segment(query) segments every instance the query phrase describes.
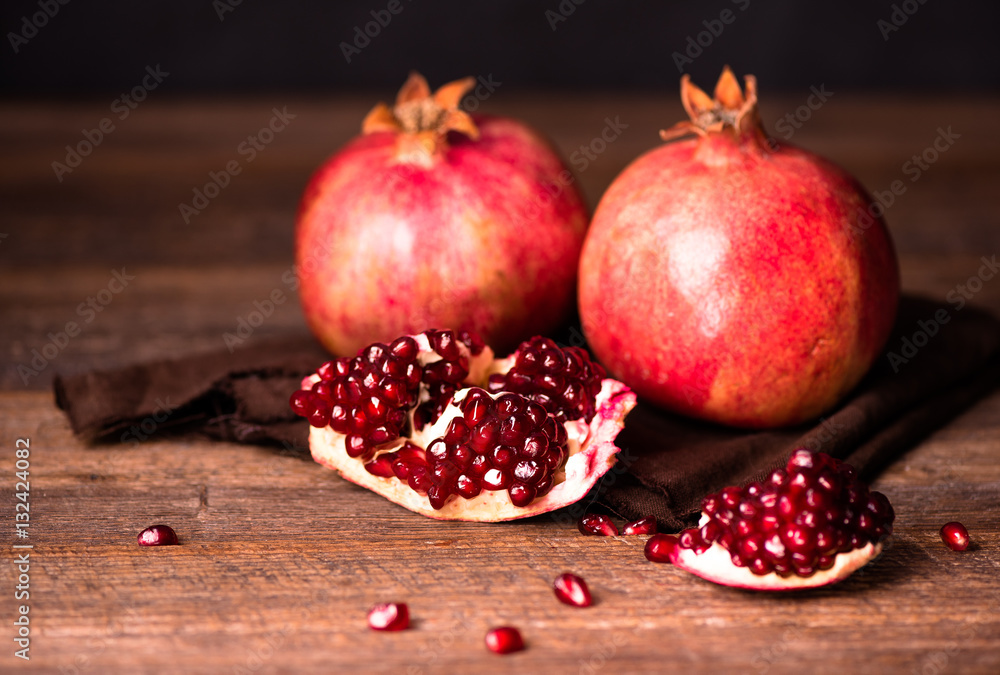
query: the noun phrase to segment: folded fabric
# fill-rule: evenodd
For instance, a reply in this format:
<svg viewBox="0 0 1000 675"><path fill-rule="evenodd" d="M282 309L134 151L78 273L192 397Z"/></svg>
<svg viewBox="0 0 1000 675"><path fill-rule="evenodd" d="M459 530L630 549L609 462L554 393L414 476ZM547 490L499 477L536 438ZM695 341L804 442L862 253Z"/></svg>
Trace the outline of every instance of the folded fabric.
<svg viewBox="0 0 1000 675"><path fill-rule="evenodd" d="M665 531L678 530L696 520L702 497L721 488L764 478L800 446L822 451L851 463L870 481L883 467L1000 383L1000 320L971 306L963 309L909 296L902 298L893 337L867 377L839 407L811 425L762 431L732 429L672 415L640 402L627 421L618 443L623 448L618 464L588 498L629 520L653 514ZM271 443L306 452L309 426L289 410L288 399L302 379L329 357L311 337L262 340L248 347L128 366L121 369L55 377L56 404L67 413L73 432L88 440L134 440L136 428L143 434L196 430L220 440L244 443Z"/></svg>

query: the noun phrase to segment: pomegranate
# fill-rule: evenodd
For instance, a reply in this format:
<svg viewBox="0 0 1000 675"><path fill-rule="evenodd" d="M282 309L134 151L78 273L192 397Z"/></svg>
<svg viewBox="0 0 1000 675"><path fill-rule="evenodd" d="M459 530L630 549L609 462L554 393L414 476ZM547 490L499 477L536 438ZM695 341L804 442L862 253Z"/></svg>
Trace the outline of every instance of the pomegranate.
<svg viewBox="0 0 1000 675"><path fill-rule="evenodd" d="M553 589L556 596L562 603L578 607L589 607L592 603L592 597L586 582L581 577L568 573L563 573L556 578L553 583Z"/></svg>
<svg viewBox="0 0 1000 675"><path fill-rule="evenodd" d="M485 637L485 642L488 649L493 652L499 654L505 654L522 650L524 649L524 643L521 635L517 628L506 626L494 628L488 631Z"/></svg>
<svg viewBox="0 0 1000 675"><path fill-rule="evenodd" d="M380 603L373 606L368 612L367 619L369 627L374 630L387 631L399 631L409 628L409 615L407 603Z"/></svg>
<svg viewBox="0 0 1000 675"><path fill-rule="evenodd" d="M549 339L536 337L522 344L516 353L504 359L494 359L492 349L471 333L434 330L367 346L354 359L341 358L325 363L290 398L291 409L311 422L310 449L315 460L400 505L433 518L490 522L515 519L546 512L577 502L614 463L618 449L613 443L635 401L635 395L619 382L606 378L603 369L578 347L561 348Z"/></svg>
<svg viewBox="0 0 1000 675"><path fill-rule="evenodd" d="M785 468L774 471L765 483L753 482L743 488L728 487L703 499L701 525L681 531L669 555L674 564L708 580L725 585L760 590L790 590L822 586L842 580L881 553L883 541L891 534L894 512L888 500L882 493L871 491L857 479L854 468L823 453L800 449L792 454Z"/></svg>
<svg viewBox="0 0 1000 675"><path fill-rule="evenodd" d="M138 536L138 544L141 546L152 546L175 545L179 543L176 533L170 526L163 524L159 524L145 528Z"/></svg>
<svg viewBox="0 0 1000 675"><path fill-rule="evenodd" d="M948 522L940 529L940 535L943 542L951 549L955 551L964 551L970 546L970 538L967 529L959 522Z"/></svg>
<svg viewBox="0 0 1000 675"><path fill-rule="evenodd" d="M835 405L865 374L888 339L898 302L899 276L893 244L880 216L881 208L850 175L824 159L789 145L776 146L766 138L758 116L755 78L747 75L745 96L728 67L719 79L713 99L683 76L680 97L691 119L661 133L664 140L680 139L640 156L614 180L597 207L581 256L579 304L584 331L596 356L613 374L655 404L686 415L744 428L763 428L794 424L815 418Z"/></svg>
<svg viewBox="0 0 1000 675"><path fill-rule="evenodd" d="M413 72L400 91L394 108L379 103L363 121L362 132L317 170L304 192L296 225L296 260L303 311L314 334L333 354L352 355L365 345L443 325L477 332L493 347L506 352L531 335L549 333L571 315L576 295L577 265L589 215L570 173L546 140L523 123L510 118L466 114L457 105L476 80L469 78L448 83L432 94L424 78Z"/></svg>

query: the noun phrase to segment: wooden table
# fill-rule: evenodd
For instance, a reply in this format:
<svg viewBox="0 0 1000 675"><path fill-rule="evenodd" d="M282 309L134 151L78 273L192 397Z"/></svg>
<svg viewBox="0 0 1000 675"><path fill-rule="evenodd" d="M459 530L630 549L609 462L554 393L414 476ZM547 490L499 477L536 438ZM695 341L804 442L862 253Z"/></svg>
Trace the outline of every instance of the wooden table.
<svg viewBox="0 0 1000 675"><path fill-rule="evenodd" d="M269 449L153 435L138 446L85 445L72 436L49 391L52 375L222 347L222 335L282 283L290 264L294 208L310 171L356 130L370 98L301 99L277 95L264 99L192 101L152 97L123 121L105 103L0 103L0 197L0 301L3 307L0 421L7 471L0 503L0 545L7 560L15 559L14 544L30 543L30 663L14 657L17 565L0 565L2 670L57 673L540 672L815 672L1000 673L1000 393L994 393L894 463L876 483L897 507L896 537L880 560L837 587L784 598L717 587L642 557L642 538L586 538L552 518L493 525L434 522L401 509L313 464ZM907 189L886 212L900 249L904 288L942 299L1000 250L1000 136L995 130L1000 101L947 97L912 99L859 98L839 92L795 132L791 140L833 158L878 192L903 179ZM599 135L609 117L629 125L579 176L591 203L629 160L657 143L656 132L682 116L672 91L660 97L604 95L538 97L499 90L483 107L527 119L549 134L567 156ZM15 444L17 438L30 438L30 538L14 540ZM399 634L376 634L364 626L367 606L386 599L407 601L415 628ZM597 605L584 611L561 605L551 596L551 579L569 569L589 580ZM244 168L201 213L184 221L177 207L235 158ZM107 116L116 128L60 182L52 166ZM505 622L522 628L528 650L502 659L484 651L485 629ZM302 332L305 322L291 292L250 339ZM250 163L238 145L269 122L275 107L296 116ZM903 165L950 128L961 135L914 183ZM161 520L177 529L183 545L156 549L137 548L136 532ZM17 371L72 320L81 328L35 375ZM977 545L963 554L943 547L937 531L948 520L964 521ZM806 93L768 98L762 117L772 123L806 102ZM1000 313L1000 280L992 280L972 299ZM111 284L117 270L129 284Z"/></svg>

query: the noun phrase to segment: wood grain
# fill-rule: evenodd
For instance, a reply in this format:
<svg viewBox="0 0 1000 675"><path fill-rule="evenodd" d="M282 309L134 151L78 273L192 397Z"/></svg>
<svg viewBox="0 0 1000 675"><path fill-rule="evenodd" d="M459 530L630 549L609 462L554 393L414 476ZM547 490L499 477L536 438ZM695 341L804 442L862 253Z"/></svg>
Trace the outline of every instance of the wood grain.
<svg viewBox="0 0 1000 675"><path fill-rule="evenodd" d="M265 123L276 100L170 102L143 107L60 185L48 166L64 145L108 113L97 103L55 107L32 102L0 105L0 192L4 205L0 259L1 352L0 431L10 468L0 499L0 549L13 559L13 440L31 438L31 663L13 658L12 627L16 566L0 565L4 624L0 671L52 673L551 672L559 673L704 672L997 673L1000 669L1000 524L1000 392L988 397L893 464L876 483L897 508L897 534L882 558L837 587L789 596L765 596L720 588L642 558L642 538L585 538L556 516L492 525L435 522L409 513L307 461L275 450L153 435L138 446L85 446L73 437L47 390L52 375L223 346L221 335L275 288L288 297L249 339L302 332L305 327L294 292L281 278L290 265L290 233L297 196L309 171L352 132L368 101L347 99L288 101L299 116L204 213L185 227L176 203L234 156L238 140ZM888 212L902 255L903 287L942 299L1000 248L996 186L1000 140L990 126L1000 111L997 101L924 102L850 99L833 99L792 139L838 159L876 190L900 175L901 162L933 141L937 126L951 124L964 135ZM591 199L680 112L672 100L591 96L574 99L498 100L495 111L520 113L552 136L566 155L599 133L605 116L619 115L632 126L579 176ZM388 598L409 602L415 627L399 634L375 634L364 625L366 607ZM562 606L551 595L551 579L566 570L586 577L598 602L588 610ZM26 384L17 371L69 321L81 322L81 333ZM506 622L522 628L528 650L501 659L486 652L481 642L488 627ZM124 266L135 279L89 322L77 310ZM140 529L157 521L172 524L182 540L178 547L139 549L134 540ZM961 555L944 548L936 533L944 522L957 519L968 525L976 546ZM1000 312L1000 279L985 283L973 302ZM791 98L772 103L771 119L798 104Z"/></svg>

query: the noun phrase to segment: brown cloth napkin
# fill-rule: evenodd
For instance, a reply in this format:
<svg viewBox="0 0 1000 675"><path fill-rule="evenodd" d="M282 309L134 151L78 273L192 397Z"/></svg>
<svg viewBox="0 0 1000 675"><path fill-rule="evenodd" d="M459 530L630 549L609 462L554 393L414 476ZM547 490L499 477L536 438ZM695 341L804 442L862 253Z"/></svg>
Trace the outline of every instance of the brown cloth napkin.
<svg viewBox="0 0 1000 675"><path fill-rule="evenodd" d="M912 297L902 298L894 335L869 374L840 407L815 423L794 428L763 431L736 430L679 417L641 403L630 416L617 444L623 449L618 464L584 501L566 510L580 513L595 502L629 520L653 514L664 531L681 529L695 521L702 497L726 486L764 478L798 446L823 451L850 462L870 481L885 465L1000 383L1000 320L972 307L959 308ZM56 404L66 412L74 432L88 440L112 440L135 443L162 432L197 430L214 438L237 442L279 444L290 450L307 450L308 426L288 409L288 398L302 379L328 357L313 339L303 338L261 341L244 348L129 366L122 369L55 378Z"/></svg>

